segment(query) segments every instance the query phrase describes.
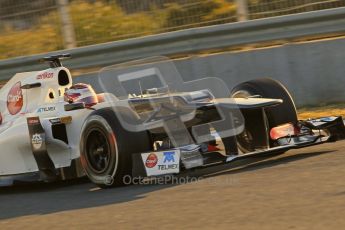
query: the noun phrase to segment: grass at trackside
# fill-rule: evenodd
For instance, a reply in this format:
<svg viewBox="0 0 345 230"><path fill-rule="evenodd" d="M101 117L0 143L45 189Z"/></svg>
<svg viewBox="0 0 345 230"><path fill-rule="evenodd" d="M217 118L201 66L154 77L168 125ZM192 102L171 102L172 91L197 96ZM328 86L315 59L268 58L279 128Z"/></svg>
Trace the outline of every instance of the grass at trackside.
<svg viewBox="0 0 345 230"><path fill-rule="evenodd" d="M345 119L345 103L338 103L334 104L316 106L311 106L298 108L298 113L299 119L315 118L329 116L343 116Z"/></svg>

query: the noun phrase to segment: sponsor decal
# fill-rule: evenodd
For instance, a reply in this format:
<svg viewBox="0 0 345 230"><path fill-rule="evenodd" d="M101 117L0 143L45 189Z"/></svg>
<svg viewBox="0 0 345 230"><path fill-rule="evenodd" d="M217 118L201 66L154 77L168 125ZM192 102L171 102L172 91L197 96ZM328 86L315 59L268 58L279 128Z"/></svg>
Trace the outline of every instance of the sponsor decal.
<svg viewBox="0 0 345 230"><path fill-rule="evenodd" d="M28 118L27 121L29 125L35 125L40 123L39 118L35 117L30 117L32 118Z"/></svg>
<svg viewBox="0 0 345 230"><path fill-rule="evenodd" d="M173 152L166 152L162 153L164 154L164 163L169 162L175 162L175 152L171 151Z"/></svg>
<svg viewBox="0 0 345 230"><path fill-rule="evenodd" d="M144 163L147 176L163 175L166 174L179 173L180 167L180 151L178 150L169 150L171 151L166 151L150 153L145 153L141 154L143 162Z"/></svg>
<svg viewBox="0 0 345 230"><path fill-rule="evenodd" d="M151 168L155 167L158 161L158 156L157 158L156 154L152 153L150 154L149 154L146 160L145 164L147 168Z"/></svg>
<svg viewBox="0 0 345 230"><path fill-rule="evenodd" d="M49 79L53 78L54 74L55 73L48 72L44 72L44 73L37 75L36 79L38 80L42 80Z"/></svg>
<svg viewBox="0 0 345 230"><path fill-rule="evenodd" d="M11 115L15 115L19 113L21 110L23 106L23 98L21 86L21 82L17 82L10 90L7 97L7 108L9 112Z"/></svg>
<svg viewBox="0 0 345 230"><path fill-rule="evenodd" d="M165 164L160 164L158 165L158 169L163 171L172 169L176 169L178 168L178 164L175 163L175 153L174 151L170 151L168 152L163 152L164 157L164 161L162 162Z"/></svg>
<svg viewBox="0 0 345 230"><path fill-rule="evenodd" d="M40 134L34 134L32 137L32 145L35 150L37 150L41 148L43 143L43 139Z"/></svg>
<svg viewBox="0 0 345 230"><path fill-rule="evenodd" d="M47 107L43 107L38 109L37 112L37 113L52 112L56 110L57 109L53 106L49 106Z"/></svg>

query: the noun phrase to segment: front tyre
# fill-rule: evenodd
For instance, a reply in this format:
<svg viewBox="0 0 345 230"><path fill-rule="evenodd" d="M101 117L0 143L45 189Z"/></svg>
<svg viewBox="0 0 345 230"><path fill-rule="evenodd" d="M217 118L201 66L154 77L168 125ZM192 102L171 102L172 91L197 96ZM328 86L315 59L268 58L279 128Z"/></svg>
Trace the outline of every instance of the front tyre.
<svg viewBox="0 0 345 230"><path fill-rule="evenodd" d="M231 93L231 97L236 98L247 98L251 96L258 95L264 98L282 99L283 103L277 106L265 108L265 114L266 118L262 116L261 110L243 110L243 115L245 118L245 130L237 137L238 145L242 152L252 152L260 149L264 149L270 146L273 147L274 145L273 141L268 141L266 137L267 133L266 126L263 120L267 118L268 128L270 129L277 126L288 123L296 124L298 120L296 108L293 100L287 89L278 81L268 78L262 78L260 79L256 79L244 82L234 87Z"/></svg>
<svg viewBox="0 0 345 230"><path fill-rule="evenodd" d="M86 120L83 126L80 140L80 153L81 161L84 171L91 181L101 187L111 187L125 184L123 179L127 176L131 176L132 166L132 162L131 154L145 152L152 150L151 142L147 132L131 132L124 129L121 125L115 113L112 109L101 109L93 112ZM135 145L130 141L135 141Z"/></svg>
<svg viewBox="0 0 345 230"><path fill-rule="evenodd" d="M298 120L296 108L293 100L289 92L282 83L276 80L268 78L260 78L241 83L233 88L231 93L231 97L236 98L246 98L251 96L258 95L264 98L282 99L283 103L277 106L265 108L265 112L267 116L270 128L276 127L276 126L287 123L291 123L296 124Z"/></svg>

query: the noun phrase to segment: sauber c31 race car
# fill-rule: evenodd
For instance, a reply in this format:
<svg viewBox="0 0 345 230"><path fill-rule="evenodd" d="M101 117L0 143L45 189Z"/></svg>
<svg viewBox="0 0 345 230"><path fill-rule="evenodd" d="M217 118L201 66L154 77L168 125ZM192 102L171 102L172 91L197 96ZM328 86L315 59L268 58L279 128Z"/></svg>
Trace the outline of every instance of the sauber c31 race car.
<svg viewBox="0 0 345 230"><path fill-rule="evenodd" d="M43 59L50 64L50 68L42 71L17 73L0 91L0 185L7 186L18 182L63 180L86 176L94 183L102 187L122 185L126 176L139 176L146 177L177 174L191 169L229 163L241 159L258 155L282 153L288 150L345 139L345 128L341 117L327 117L298 121L294 103L289 93L281 83L271 79L256 79L239 84L230 91L222 80L215 78L207 78L184 82L172 61L162 57L146 59L104 68L94 80L96 86L101 93L97 94L91 85L81 83L73 85L71 75L68 69L62 66L61 60L70 55L56 55Z"/></svg>

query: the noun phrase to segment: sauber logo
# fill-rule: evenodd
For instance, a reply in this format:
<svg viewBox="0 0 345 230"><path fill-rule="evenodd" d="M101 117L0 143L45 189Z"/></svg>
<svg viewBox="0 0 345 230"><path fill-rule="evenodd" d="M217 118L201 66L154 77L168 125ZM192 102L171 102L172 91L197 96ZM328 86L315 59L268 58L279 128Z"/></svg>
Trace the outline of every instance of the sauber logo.
<svg viewBox="0 0 345 230"><path fill-rule="evenodd" d="M7 99L7 106L8 110L11 115L15 115L19 113L21 110L23 106L23 97L21 87L21 83L19 82L17 82L11 89L8 94Z"/></svg>
<svg viewBox="0 0 345 230"><path fill-rule="evenodd" d="M40 80L49 79L53 78L54 74L55 73L48 72L44 72L44 73L37 75L37 80Z"/></svg>
<svg viewBox="0 0 345 230"><path fill-rule="evenodd" d="M156 155L157 154L151 153L147 158L145 164L147 168L151 168L155 167L158 161L158 159Z"/></svg>

